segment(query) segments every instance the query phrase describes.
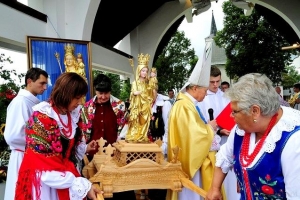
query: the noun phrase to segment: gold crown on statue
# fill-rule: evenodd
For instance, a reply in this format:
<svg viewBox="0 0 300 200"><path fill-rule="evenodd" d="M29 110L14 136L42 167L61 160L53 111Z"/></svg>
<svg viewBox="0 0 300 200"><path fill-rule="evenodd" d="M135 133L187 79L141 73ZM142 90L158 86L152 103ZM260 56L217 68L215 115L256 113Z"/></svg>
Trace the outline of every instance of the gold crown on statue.
<svg viewBox="0 0 300 200"><path fill-rule="evenodd" d="M151 70L151 72L156 73L157 73L157 69L154 67L152 67Z"/></svg>
<svg viewBox="0 0 300 200"><path fill-rule="evenodd" d="M80 53L78 53L77 56L77 58L82 58L82 54Z"/></svg>
<svg viewBox="0 0 300 200"><path fill-rule="evenodd" d="M144 55L143 53L139 54L138 55L138 65L143 65L148 66L149 58L150 60L150 55L148 54Z"/></svg>
<svg viewBox="0 0 300 200"><path fill-rule="evenodd" d="M66 44L64 48L65 50L65 54L69 54L74 55L74 49L75 49L73 45L68 43L69 44Z"/></svg>

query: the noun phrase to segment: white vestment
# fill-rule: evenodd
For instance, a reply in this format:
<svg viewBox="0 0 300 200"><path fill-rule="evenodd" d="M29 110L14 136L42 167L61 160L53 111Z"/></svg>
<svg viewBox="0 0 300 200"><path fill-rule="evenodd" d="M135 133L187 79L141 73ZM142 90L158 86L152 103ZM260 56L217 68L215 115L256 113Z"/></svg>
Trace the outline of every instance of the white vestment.
<svg viewBox="0 0 300 200"><path fill-rule="evenodd" d="M11 150L10 160L9 161L8 168L6 185L4 197L4 200L13 200L15 196L15 191L16 183L18 175L19 168L23 159L25 147L25 124L33 112L32 109L33 106L40 102L32 93L24 89L20 89L18 94L12 101L8 106L7 111L6 124L4 134L5 139Z"/></svg>
<svg viewBox="0 0 300 200"><path fill-rule="evenodd" d="M172 107L172 106L171 102L167 100L166 102L165 100L162 110L162 115L164 123L164 128L163 143L161 147L163 151L165 157L167 157L168 148L167 150L168 144L168 121L169 113Z"/></svg>
<svg viewBox="0 0 300 200"><path fill-rule="evenodd" d="M200 196L200 195L195 192L194 192L191 190L184 187L183 187L181 192L178 193L178 200L203 200L205 199ZM201 188L202 188L201 177L200 170L198 170L195 174L193 178L191 180L194 184Z"/></svg>
<svg viewBox="0 0 300 200"><path fill-rule="evenodd" d="M212 108L213 110L213 114L214 120L230 102L229 99L228 99L224 97L224 94L219 88L218 91L215 93L209 90L208 89L207 94L202 102L200 102L197 104L200 108L203 113L204 116L207 121L210 121L209 112L208 114L208 109ZM233 171L231 170L230 170L227 175L223 183L227 199L228 200L236 200L240 199L240 195L237 191L237 180L235 175ZM228 136L222 136L222 138L220 144L223 145L227 140Z"/></svg>

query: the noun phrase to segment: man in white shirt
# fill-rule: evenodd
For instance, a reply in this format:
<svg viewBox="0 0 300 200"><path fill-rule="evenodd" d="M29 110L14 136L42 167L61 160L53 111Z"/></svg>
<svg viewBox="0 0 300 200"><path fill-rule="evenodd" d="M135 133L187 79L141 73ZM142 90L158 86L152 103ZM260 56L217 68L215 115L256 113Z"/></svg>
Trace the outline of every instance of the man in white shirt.
<svg viewBox="0 0 300 200"><path fill-rule="evenodd" d="M169 100L171 104L172 105L173 105L176 99L174 92L174 90L173 89L169 89L168 92Z"/></svg>
<svg viewBox="0 0 300 200"><path fill-rule="evenodd" d="M4 134L5 139L11 150L10 161L9 159L7 178L5 192L4 196L4 200L13 200L15 197L15 191L19 168L23 159L25 147L25 125L32 113L33 112L32 107L40 102L36 96L43 93L47 87L48 76L47 72L41 69L37 68L32 68L27 71L25 78L25 88L20 90L18 94L12 101L9 105L7 109L6 124Z"/></svg>
<svg viewBox="0 0 300 200"><path fill-rule="evenodd" d="M206 96L203 101L198 103L198 105L203 113L206 120L209 121L210 117L208 111L211 107L213 110L213 115L214 119L221 113L224 108L228 105L229 101L228 99L224 97L224 94L219 87L221 82L221 71L215 66L211 66L210 80L209 85ZM222 140L221 144L223 144L227 139L228 134L229 136L230 130L222 129L220 126L217 133L221 136L222 136Z"/></svg>

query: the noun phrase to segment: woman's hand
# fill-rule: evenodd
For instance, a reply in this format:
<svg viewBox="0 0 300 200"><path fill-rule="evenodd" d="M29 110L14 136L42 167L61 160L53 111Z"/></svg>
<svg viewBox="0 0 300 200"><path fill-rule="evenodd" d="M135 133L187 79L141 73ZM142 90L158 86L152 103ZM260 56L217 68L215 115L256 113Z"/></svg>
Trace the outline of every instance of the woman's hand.
<svg viewBox="0 0 300 200"><path fill-rule="evenodd" d="M91 142L87 144L86 153L91 152L89 151L95 150L97 146L97 142L94 140L91 141Z"/></svg>
<svg viewBox="0 0 300 200"><path fill-rule="evenodd" d="M103 192L94 185L92 185L92 186L88 193L87 192L87 197L92 200L99 200L97 198L97 194L102 194Z"/></svg>
<svg viewBox="0 0 300 200"><path fill-rule="evenodd" d="M136 91L132 93L135 95L140 95L141 93L141 91Z"/></svg>
<svg viewBox="0 0 300 200"><path fill-rule="evenodd" d="M220 189L216 188L212 188L214 187L210 188L210 189L207 194L205 200L222 200L222 195Z"/></svg>

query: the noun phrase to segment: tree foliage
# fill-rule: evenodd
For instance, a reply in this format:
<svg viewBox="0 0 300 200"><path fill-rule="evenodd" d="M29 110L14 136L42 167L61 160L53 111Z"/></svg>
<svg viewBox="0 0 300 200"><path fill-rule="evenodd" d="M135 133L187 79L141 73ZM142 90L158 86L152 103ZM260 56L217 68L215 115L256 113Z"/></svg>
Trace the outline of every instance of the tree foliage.
<svg viewBox="0 0 300 200"><path fill-rule="evenodd" d="M22 73L18 74L15 69L9 69L5 68L6 64L12 64L13 62L10 58L1 53L0 56L0 83L1 81L0 88L0 126L5 123L6 117L6 111L7 107L11 101L17 94L20 89L20 88L24 88L24 85L21 86L17 85L17 82L21 82L21 79L26 75ZM0 136L1 138L1 133Z"/></svg>
<svg viewBox="0 0 300 200"><path fill-rule="evenodd" d="M292 88L294 84L299 82L300 80L300 75L296 69L296 67L294 66L288 66L287 65L286 70L283 74L282 72L282 84L283 88L288 89L288 88Z"/></svg>
<svg viewBox="0 0 300 200"><path fill-rule="evenodd" d="M9 58L11 57L7 57L2 53L0 53L0 83L1 81L0 88L0 183L5 182L6 180L8 164L11 150L10 151L9 147L6 142L3 135L5 128L7 109L8 106L11 101L16 97L18 92L20 88L24 88L24 85L19 86L16 82L21 82L21 79L26 75L22 73L18 74L15 69L9 69L9 65L7 68L6 64L11 64L14 62Z"/></svg>
<svg viewBox="0 0 300 200"><path fill-rule="evenodd" d="M158 86L160 93L166 93L168 89L174 89L179 91L184 84L185 84L186 80L190 75L198 60L198 58L195 54L195 50L190 48L191 44L190 40L185 37L184 31L177 31L173 36L170 41L158 57L153 66L157 68L157 72Z"/></svg>
<svg viewBox="0 0 300 200"><path fill-rule="evenodd" d="M282 81L281 73L284 72L284 68L291 63L291 55L296 51L282 51L281 47L290 45L277 30L272 27L266 20L266 19L254 10L250 16L245 16L242 9L240 9L234 6L229 1L223 3L224 19L224 29L218 32L215 38L215 41L218 46L225 49L227 60L225 67L227 75L231 78L237 78L247 73L251 73L256 72L266 74L274 83L278 83Z"/></svg>
<svg viewBox="0 0 300 200"><path fill-rule="evenodd" d="M123 101L127 101L125 100L129 99L131 88L130 79L128 78L127 80L121 81L122 85L120 94L119 98L123 100Z"/></svg>

